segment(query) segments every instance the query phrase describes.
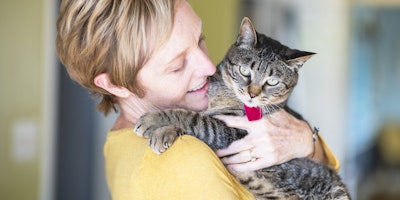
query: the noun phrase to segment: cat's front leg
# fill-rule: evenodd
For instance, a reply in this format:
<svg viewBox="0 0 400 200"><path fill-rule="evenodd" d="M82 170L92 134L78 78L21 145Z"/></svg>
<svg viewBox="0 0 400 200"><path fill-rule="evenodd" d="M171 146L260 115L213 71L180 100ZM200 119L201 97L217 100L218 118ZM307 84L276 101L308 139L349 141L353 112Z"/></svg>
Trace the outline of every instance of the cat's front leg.
<svg viewBox="0 0 400 200"><path fill-rule="evenodd" d="M162 153L172 144L176 137L182 134L188 134L196 137L204 142L214 150L227 148L231 143L244 137L247 135L247 131L230 127L227 126L223 121L213 118L212 117L191 111L180 109L173 109L171 110L164 110L156 112L147 113L138 120L134 129L137 135L150 139L150 145L156 153Z"/></svg>
<svg viewBox="0 0 400 200"><path fill-rule="evenodd" d="M244 116L245 114L242 103L241 105L231 106L216 106L211 109L204 111L204 114L207 115L212 116L219 115L223 115L240 116Z"/></svg>
<svg viewBox="0 0 400 200"><path fill-rule="evenodd" d="M155 130L161 127L166 126L160 123L156 123L160 121L160 113L158 112L150 112L152 113L148 113L139 118L135 125L134 130L134 131L137 135L141 137L148 138L153 134Z"/></svg>
<svg viewBox="0 0 400 200"><path fill-rule="evenodd" d="M178 127L172 123L173 119L170 115L162 111L157 112L146 113L143 117L139 118L135 126L134 131L138 136L150 139L149 140L149 145L155 153L160 154L166 151L173 143L177 137L181 136L184 132L184 130Z"/></svg>
<svg viewBox="0 0 400 200"><path fill-rule="evenodd" d="M166 126L156 129L151 135L150 133L149 141L149 145L153 151L154 152L158 154L160 154L166 151L174 142L176 138L182 135L183 135L184 131L182 129L178 128L173 125L169 125L171 126Z"/></svg>

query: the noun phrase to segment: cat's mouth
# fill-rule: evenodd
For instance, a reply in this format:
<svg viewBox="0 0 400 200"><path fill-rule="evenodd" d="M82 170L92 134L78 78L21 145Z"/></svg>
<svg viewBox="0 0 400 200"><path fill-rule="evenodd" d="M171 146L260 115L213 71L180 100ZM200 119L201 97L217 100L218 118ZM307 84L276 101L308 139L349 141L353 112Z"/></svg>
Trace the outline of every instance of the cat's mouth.
<svg viewBox="0 0 400 200"><path fill-rule="evenodd" d="M237 95L240 101L242 102L249 107L258 107L259 105L259 101L257 99L248 97L246 95L240 94L242 95Z"/></svg>
<svg viewBox="0 0 400 200"><path fill-rule="evenodd" d="M190 93L191 93L199 91L205 89L208 85L208 80L207 78L204 82L192 89L187 92Z"/></svg>
<svg viewBox="0 0 400 200"><path fill-rule="evenodd" d="M246 97L246 100L244 101L247 106L250 107L258 107L259 106L259 102L252 98L248 99Z"/></svg>

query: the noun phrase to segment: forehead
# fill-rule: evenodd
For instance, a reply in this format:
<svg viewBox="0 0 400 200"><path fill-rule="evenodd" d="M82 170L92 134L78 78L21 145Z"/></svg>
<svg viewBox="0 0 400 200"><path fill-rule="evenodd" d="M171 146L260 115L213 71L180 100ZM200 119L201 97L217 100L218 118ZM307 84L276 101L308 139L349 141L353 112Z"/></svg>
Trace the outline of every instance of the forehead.
<svg viewBox="0 0 400 200"><path fill-rule="evenodd" d="M158 67L163 66L172 60L176 57L190 50L195 44L197 48L199 37L202 31L202 23L200 18L196 14L188 2L184 0L182 0L176 5L173 27L171 35L165 44L158 50L154 54L148 63L156 64ZM163 34L162 32L158 34Z"/></svg>

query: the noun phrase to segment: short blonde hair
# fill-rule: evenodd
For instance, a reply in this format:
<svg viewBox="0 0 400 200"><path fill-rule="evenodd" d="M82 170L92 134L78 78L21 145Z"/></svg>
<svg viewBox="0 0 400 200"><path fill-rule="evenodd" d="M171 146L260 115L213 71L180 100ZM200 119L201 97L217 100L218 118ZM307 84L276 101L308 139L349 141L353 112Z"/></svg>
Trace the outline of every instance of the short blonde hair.
<svg viewBox="0 0 400 200"><path fill-rule="evenodd" d="M144 88L137 83L137 75L139 71L152 55L156 49L166 42L172 31L175 7L179 0L63 0L60 7L60 11L57 23L57 32L56 46L59 57L61 61L65 66L70 77L75 81L84 87L88 88L91 93L98 97L103 96L97 108L107 114L113 109L117 112L116 103L117 105L116 97L103 89L98 87L94 83L94 78L101 73L108 73L111 82L115 85L125 87L140 97L144 96Z"/></svg>

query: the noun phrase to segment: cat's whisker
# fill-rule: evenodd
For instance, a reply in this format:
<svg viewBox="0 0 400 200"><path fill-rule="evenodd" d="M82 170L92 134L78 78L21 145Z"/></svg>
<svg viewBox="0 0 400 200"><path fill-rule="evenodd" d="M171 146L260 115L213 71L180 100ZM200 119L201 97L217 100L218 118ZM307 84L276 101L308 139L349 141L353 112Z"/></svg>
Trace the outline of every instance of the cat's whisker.
<svg viewBox="0 0 400 200"><path fill-rule="evenodd" d="M272 103L267 99L264 101L267 102L263 105L269 105L265 107L268 113L273 113L278 111L283 108L281 108L281 107ZM274 118L273 114L271 117Z"/></svg>

